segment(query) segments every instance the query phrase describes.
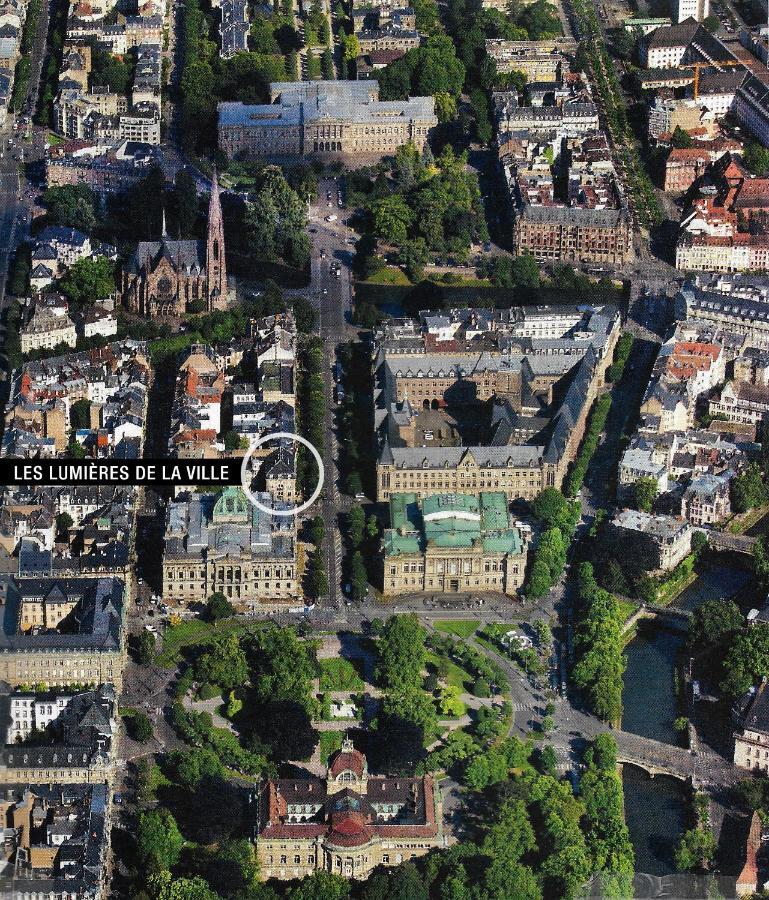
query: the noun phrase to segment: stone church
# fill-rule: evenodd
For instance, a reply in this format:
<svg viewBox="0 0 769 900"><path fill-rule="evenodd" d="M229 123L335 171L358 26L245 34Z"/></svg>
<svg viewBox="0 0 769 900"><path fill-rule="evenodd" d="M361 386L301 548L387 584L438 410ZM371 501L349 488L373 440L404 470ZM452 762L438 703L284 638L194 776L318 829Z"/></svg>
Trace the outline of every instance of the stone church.
<svg viewBox="0 0 769 900"><path fill-rule="evenodd" d="M160 241L141 241L124 267L122 278L123 302L132 313L154 318L163 317L178 317L189 311L191 302L204 300L206 312L225 308L227 304L227 280L223 223L217 178L214 172L209 205L207 235L205 240L173 240L168 238L164 226Z"/></svg>

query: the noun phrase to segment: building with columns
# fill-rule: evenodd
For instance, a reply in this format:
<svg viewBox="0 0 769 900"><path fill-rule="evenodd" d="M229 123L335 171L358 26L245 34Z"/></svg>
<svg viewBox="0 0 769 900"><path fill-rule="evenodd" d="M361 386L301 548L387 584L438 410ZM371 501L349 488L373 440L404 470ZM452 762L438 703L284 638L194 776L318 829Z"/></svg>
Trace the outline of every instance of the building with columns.
<svg viewBox="0 0 769 900"><path fill-rule="evenodd" d="M257 784L254 793L256 816L254 831L260 876L265 880L273 878L284 880L302 878L320 869L349 878L366 879L377 866L394 866L444 846L442 805L440 788L429 774L421 777L375 776L369 772L366 756L346 737L341 748L330 759L325 779L317 777L301 779L266 779Z"/></svg>
<svg viewBox="0 0 769 900"><path fill-rule="evenodd" d="M275 158L314 156L332 158L347 154L374 159L393 154L402 144L413 143L421 152L431 130L437 123L433 97L416 97L401 101L379 101L379 84L374 80L358 81L318 81L271 84L271 104L251 105L235 102L220 103L218 107L218 125L219 147L230 158L241 156Z"/></svg>

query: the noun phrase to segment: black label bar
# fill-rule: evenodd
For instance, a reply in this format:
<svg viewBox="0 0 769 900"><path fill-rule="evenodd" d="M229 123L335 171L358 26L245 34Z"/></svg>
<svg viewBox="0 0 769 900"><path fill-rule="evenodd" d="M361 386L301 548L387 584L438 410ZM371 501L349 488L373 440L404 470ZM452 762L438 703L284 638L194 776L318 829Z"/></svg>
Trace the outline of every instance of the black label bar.
<svg viewBox="0 0 769 900"><path fill-rule="evenodd" d="M177 486L217 486L241 484L241 459L211 460L138 459L130 460L107 459L93 460L59 459L6 459L0 459L0 484L7 486L16 485L69 486L92 485Z"/></svg>

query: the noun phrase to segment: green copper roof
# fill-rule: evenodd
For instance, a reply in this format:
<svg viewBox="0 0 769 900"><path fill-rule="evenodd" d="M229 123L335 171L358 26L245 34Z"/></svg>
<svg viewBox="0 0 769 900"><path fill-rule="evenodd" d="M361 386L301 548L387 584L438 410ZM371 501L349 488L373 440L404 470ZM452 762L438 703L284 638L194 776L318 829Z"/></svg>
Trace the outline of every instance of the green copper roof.
<svg viewBox="0 0 769 900"><path fill-rule="evenodd" d="M392 494L390 501L391 527L384 532L385 555L411 554L420 553L428 542L436 547L470 548L475 541L482 541L485 549L491 552L518 554L524 549L521 537L516 528L511 528L507 502L503 493L495 492L476 495L452 494L436 494L425 498L420 505L414 493Z"/></svg>

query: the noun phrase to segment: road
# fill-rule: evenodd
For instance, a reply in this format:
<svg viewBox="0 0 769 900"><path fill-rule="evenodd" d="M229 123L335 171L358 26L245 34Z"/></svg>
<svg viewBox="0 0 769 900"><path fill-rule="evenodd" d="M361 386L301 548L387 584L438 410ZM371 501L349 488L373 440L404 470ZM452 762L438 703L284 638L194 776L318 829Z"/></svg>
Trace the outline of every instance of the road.
<svg viewBox="0 0 769 900"><path fill-rule="evenodd" d="M336 426L336 387L332 371L340 344L357 337L350 325L352 300L351 245L345 242L352 239L352 233L338 218L344 211L338 204L339 181L330 177L319 180L317 197L310 203L309 216L312 247L310 293L319 315L319 329L324 349L324 391L325 401L323 461L325 472L325 483L322 505L325 533L323 551L329 583L328 605L335 609L342 599L342 538L339 519L341 504L338 461L338 438ZM325 220L328 216L337 217L332 223Z"/></svg>

